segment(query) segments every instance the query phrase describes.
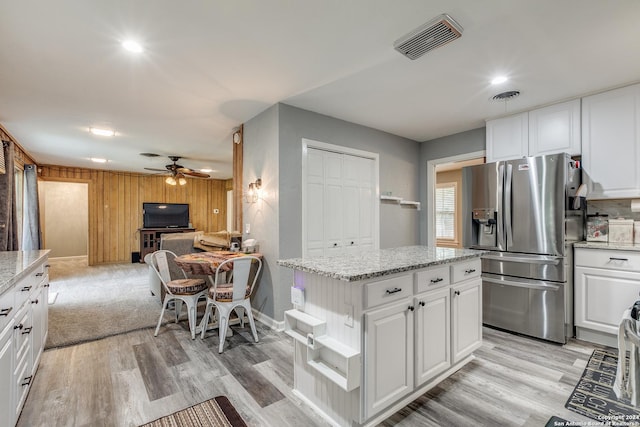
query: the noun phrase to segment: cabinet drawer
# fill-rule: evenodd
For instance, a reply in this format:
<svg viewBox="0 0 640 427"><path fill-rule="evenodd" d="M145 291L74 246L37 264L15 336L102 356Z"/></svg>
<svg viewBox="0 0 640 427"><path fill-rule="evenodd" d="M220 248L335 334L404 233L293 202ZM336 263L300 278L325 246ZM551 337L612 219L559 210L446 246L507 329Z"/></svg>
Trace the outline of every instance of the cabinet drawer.
<svg viewBox="0 0 640 427"><path fill-rule="evenodd" d="M575 248L575 265L587 267L640 272L640 252L619 250L604 250Z"/></svg>
<svg viewBox="0 0 640 427"><path fill-rule="evenodd" d="M415 294L451 284L450 283L450 268L448 265L429 269L428 270L415 273Z"/></svg>
<svg viewBox="0 0 640 427"><path fill-rule="evenodd" d="M396 301L409 296L413 294L413 274L407 274L405 275L391 278L366 284L364 288L364 292L365 296L364 301L364 308L371 308L386 303Z"/></svg>
<svg viewBox="0 0 640 427"><path fill-rule="evenodd" d="M12 288L0 296L0 330L2 330L13 318L16 314L16 307L14 301L14 292Z"/></svg>
<svg viewBox="0 0 640 427"><path fill-rule="evenodd" d="M470 279L470 278L479 277L481 274L481 262L480 258L478 258L470 261L462 262L451 265L451 282L455 283Z"/></svg>

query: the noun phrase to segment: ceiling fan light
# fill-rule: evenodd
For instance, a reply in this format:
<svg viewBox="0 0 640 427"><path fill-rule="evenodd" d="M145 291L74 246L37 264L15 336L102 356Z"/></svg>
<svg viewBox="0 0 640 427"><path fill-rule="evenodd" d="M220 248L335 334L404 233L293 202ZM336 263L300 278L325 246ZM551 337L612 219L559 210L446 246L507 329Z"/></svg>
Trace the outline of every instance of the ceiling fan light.
<svg viewBox="0 0 640 427"><path fill-rule="evenodd" d="M177 184L176 179L172 176L168 176L165 181L167 184L175 186Z"/></svg>
<svg viewBox="0 0 640 427"><path fill-rule="evenodd" d="M115 135L115 131L110 129L106 129L90 127L90 129L89 129L91 133L98 136L102 136L111 137Z"/></svg>
<svg viewBox="0 0 640 427"><path fill-rule="evenodd" d="M186 178L181 176L181 177L178 178L178 182L180 186L186 185L187 181Z"/></svg>

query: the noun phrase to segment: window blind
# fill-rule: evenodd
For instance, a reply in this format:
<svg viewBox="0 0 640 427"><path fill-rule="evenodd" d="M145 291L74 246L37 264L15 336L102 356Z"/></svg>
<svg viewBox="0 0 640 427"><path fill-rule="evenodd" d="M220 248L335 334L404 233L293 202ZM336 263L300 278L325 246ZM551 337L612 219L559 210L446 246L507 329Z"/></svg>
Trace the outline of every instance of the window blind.
<svg viewBox="0 0 640 427"><path fill-rule="evenodd" d="M444 184L438 184L435 191L436 205L436 239L448 239L455 240L455 223L456 187L455 183L446 183Z"/></svg>

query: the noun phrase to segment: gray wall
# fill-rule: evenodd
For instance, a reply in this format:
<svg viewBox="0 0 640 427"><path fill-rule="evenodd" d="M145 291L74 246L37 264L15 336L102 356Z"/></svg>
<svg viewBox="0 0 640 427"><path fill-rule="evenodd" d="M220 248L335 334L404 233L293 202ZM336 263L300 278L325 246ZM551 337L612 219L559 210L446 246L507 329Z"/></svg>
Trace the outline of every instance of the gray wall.
<svg viewBox="0 0 640 427"><path fill-rule="evenodd" d="M243 190L246 191L250 182L254 182L259 177L262 181L262 198L254 203L243 202L243 239L257 239L259 246L259 250L263 255L263 271L259 284L254 292L252 303L257 310L273 319L277 312L275 308L283 305L276 300L283 298L278 289L279 279L279 268L276 263L279 257L278 238L280 224L277 220L279 208L278 183L279 172L278 153L278 106L274 105L256 117L245 123L243 130L244 141L243 158ZM246 224L250 224L250 233L246 233Z"/></svg>
<svg viewBox="0 0 640 427"><path fill-rule="evenodd" d="M425 208L420 218L420 240L421 244L427 244L428 238L428 215L430 215L432 201L427 201L427 188L435 183L429 182L427 174L427 162L434 160L466 154L485 150L486 146L486 128L484 127L424 142L421 144L420 157L420 187L421 199Z"/></svg>
<svg viewBox="0 0 640 427"><path fill-rule="evenodd" d="M267 261L269 277L263 276L253 304L262 313L278 321L283 320L283 312L290 308L290 288L293 278L292 270L278 267L275 261L279 259L300 257L302 253L302 138L309 139L371 152L379 153L379 180L381 193L389 191L408 200L419 200L420 143L363 126L278 103L244 125L244 178L246 184L259 176L263 179L265 189L269 192L268 201L260 214L260 220L252 224L253 231L251 236L260 240L260 249ZM380 208L380 248L419 244L419 210L381 203ZM272 239L277 233L277 242L267 248L258 236L265 233L265 238ZM245 207L245 223L257 207ZM270 232L256 230L256 224L271 228ZM277 133L277 148L273 148L275 135Z"/></svg>

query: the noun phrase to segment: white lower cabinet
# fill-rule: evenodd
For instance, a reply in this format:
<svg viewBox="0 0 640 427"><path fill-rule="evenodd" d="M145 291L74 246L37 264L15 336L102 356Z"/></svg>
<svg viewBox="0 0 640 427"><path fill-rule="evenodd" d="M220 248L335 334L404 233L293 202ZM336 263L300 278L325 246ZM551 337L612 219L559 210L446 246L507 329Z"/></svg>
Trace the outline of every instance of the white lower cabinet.
<svg viewBox="0 0 640 427"><path fill-rule="evenodd" d="M365 314L365 382L365 414L371 415L387 407L413 390L413 355L414 351L413 326L413 307L409 298L400 302Z"/></svg>
<svg viewBox="0 0 640 427"><path fill-rule="evenodd" d="M37 263L34 268L0 296L0 380L3 385L0 389L0 411L3 415L0 419L0 427L13 427L17 421L27 396L36 372L47 334L48 319L48 288L47 259L45 255Z"/></svg>
<svg viewBox="0 0 640 427"><path fill-rule="evenodd" d="M482 344L482 310L480 259L452 264L449 276L440 283L436 289L394 302L364 313L364 386L365 420L370 418L399 400L429 383L455 364L462 361ZM426 271L414 273L415 289L423 289L422 282ZM390 289L399 295L406 288L397 286ZM395 283L402 282L405 276L400 276ZM453 284L447 283L450 276ZM376 284L367 284L370 288Z"/></svg>
<svg viewBox="0 0 640 427"><path fill-rule="evenodd" d="M575 316L576 336L580 339L617 347L617 337L620 320L625 310L631 307L635 301L639 299L640 287L640 252L598 249L575 248L575 269L574 273L575 281Z"/></svg>
<svg viewBox="0 0 640 427"><path fill-rule="evenodd" d="M414 303L416 308L415 317L415 348L416 352L415 359L415 384L420 385L431 379L451 366L451 352L450 339L451 331L450 288L446 288L422 294L416 297Z"/></svg>
<svg viewBox="0 0 640 427"><path fill-rule="evenodd" d="M482 339L482 323L477 320L482 318L482 302L481 279L477 278L452 287L451 289L452 319L452 345L453 363L458 362L480 347Z"/></svg>

